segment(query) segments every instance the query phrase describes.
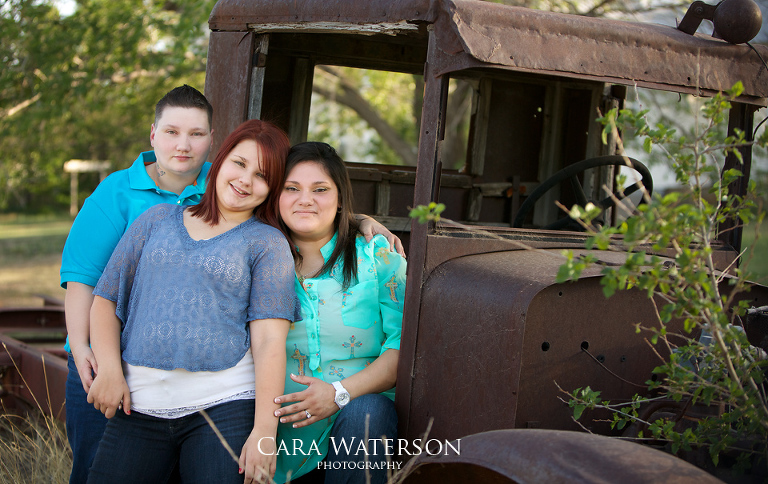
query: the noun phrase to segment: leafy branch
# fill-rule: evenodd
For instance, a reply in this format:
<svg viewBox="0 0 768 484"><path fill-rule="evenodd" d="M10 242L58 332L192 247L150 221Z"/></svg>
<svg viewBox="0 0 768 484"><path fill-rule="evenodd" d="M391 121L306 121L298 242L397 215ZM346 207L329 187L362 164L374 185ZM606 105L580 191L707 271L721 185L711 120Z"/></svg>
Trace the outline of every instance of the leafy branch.
<svg viewBox="0 0 768 484"><path fill-rule="evenodd" d="M755 142L747 141L743 131L727 136L718 127L724 123L732 101L742 93L742 85L738 85L704 102L691 139L677 135L674 129L648 122L647 111L611 110L598 120L604 125L603 141L610 135L620 143L622 132L644 138L643 147L649 154L655 146L671 161L678 183L689 188L689 192L649 197L620 226L602 227L592 223L595 210L590 206L573 208L567 211L588 232L587 249L607 250L619 235L627 258L620 267L603 267L601 281L605 296L610 297L617 291L635 288L645 292L656 308L659 325L642 330L651 331L653 344L663 343L670 350L670 357L654 370L661 379L648 382L650 391L683 406L683 411L696 404L715 409L714 415L701 418L692 427L665 416L652 421L641 418L638 410L653 400L637 395L631 403L618 405L600 401L598 392L588 388L575 390L569 394L575 420L581 418L585 409L602 409L610 411L619 430L629 423L639 424L655 438L670 442L672 452L705 446L716 465L722 452L731 451L738 453L738 468L747 468L752 456L760 454L765 458L768 429L768 402L765 379L768 362L764 351L751 345L740 323L749 305L737 297L750 288L749 275L733 263L723 270L714 261L714 243L718 238L720 224L729 219L745 224L762 221L763 216L752 196L740 196L730 191L729 186L742 175L739 169L723 170L725 156L732 154L742 163L740 148L752 144L766 145L766 135ZM558 282L574 281L596 260L590 256L577 258L569 250L558 274ZM670 340L667 325L674 320L680 320L690 336L677 346ZM616 200L621 211L632 212Z"/></svg>

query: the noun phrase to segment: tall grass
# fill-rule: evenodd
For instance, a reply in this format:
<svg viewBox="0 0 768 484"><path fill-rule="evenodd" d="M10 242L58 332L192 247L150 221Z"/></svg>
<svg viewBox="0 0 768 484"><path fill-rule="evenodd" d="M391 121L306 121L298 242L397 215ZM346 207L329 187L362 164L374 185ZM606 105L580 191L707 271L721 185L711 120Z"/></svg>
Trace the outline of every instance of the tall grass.
<svg viewBox="0 0 768 484"><path fill-rule="evenodd" d="M68 482L72 464L72 455L68 442L64 423L43 411L37 396L33 396L34 404L30 403L27 407L20 405L12 410L7 409L4 404L0 410L0 484L52 483L56 484ZM15 371L20 374L23 384L28 388L30 387L4 342L3 349L11 359ZM48 407L51 407L50 398L46 395Z"/></svg>
<svg viewBox="0 0 768 484"><path fill-rule="evenodd" d="M51 417L34 410L21 415L6 412L3 407L0 417L0 483L16 484L35 483L67 483L73 463L63 423Z"/></svg>

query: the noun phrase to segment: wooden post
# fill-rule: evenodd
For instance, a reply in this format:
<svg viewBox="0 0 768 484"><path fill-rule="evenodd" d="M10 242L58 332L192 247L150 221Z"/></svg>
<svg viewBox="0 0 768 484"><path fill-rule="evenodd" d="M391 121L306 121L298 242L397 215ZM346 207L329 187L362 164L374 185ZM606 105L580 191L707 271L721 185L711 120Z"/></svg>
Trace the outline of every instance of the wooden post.
<svg viewBox="0 0 768 484"><path fill-rule="evenodd" d="M77 172L73 171L69 173L71 178L70 183L70 215L73 217L77 215L78 211L78 176ZM66 172L66 165L65 170Z"/></svg>
<svg viewBox="0 0 768 484"><path fill-rule="evenodd" d="M108 161L83 160L73 159L64 163L64 171L71 174L70 191L70 215L74 217L79 212L78 193L78 173L87 172L99 172L100 176L100 183L107 176L107 172L111 167L111 163Z"/></svg>

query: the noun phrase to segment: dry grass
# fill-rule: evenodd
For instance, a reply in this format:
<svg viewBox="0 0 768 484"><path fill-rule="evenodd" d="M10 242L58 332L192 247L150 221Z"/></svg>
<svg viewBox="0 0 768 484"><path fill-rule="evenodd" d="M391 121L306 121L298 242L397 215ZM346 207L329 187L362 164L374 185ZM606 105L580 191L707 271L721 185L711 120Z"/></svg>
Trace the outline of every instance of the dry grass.
<svg viewBox="0 0 768 484"><path fill-rule="evenodd" d="M68 482L72 464L72 455L67 439L65 424L54 417L43 412L38 395L33 397L33 402L29 402L25 405L14 405L14 409L0 408L0 484L51 483L59 484ZM16 362L4 343L2 349L10 358L15 371L20 372ZM23 374L21 374L23 384L29 388ZM46 392L45 400L50 408L50 400ZM20 399L18 403L25 403Z"/></svg>
<svg viewBox="0 0 768 484"><path fill-rule="evenodd" d="M72 221L67 217L25 218L3 216L0 220L0 307L21 306L41 306L43 301L37 294L64 300L65 291L58 284L62 248ZM53 483L68 483L72 460L64 424L56 419L45 415L39 408L32 406L28 411L15 413L0 407L0 484Z"/></svg>
<svg viewBox="0 0 768 484"><path fill-rule="evenodd" d="M72 463L72 459L63 422L33 410L25 415L6 413L3 408L3 415L0 415L0 483L16 484L31 483L68 483Z"/></svg>
<svg viewBox="0 0 768 484"><path fill-rule="evenodd" d="M405 480L415 464L416 459L413 458L408 461L398 470L394 472L387 470L387 484L400 484ZM213 421L204 410L198 411L205 419L212 429L235 463L239 463L239 459L221 433ZM430 419L428 423L427 428L421 438L423 442L427 441L434 419ZM366 416L365 429L365 434L362 441L369 442L368 426L369 418ZM266 484L276 484L272 478L266 477ZM389 465L392 461L388 454L385 459ZM285 484L291 484L290 474ZM370 481L370 475L366 474L366 481Z"/></svg>

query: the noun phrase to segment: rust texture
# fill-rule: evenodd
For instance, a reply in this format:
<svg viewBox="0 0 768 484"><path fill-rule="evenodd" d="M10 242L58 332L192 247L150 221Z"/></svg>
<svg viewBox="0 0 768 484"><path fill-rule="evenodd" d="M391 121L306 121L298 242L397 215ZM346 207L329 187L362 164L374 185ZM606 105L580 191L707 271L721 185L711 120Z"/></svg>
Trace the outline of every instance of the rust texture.
<svg viewBox="0 0 768 484"><path fill-rule="evenodd" d="M214 128L212 158L227 135L246 119L246 113L248 102L248 93L251 76L251 67L254 44L254 34L246 32L218 32L210 42L206 68L205 95L215 108L213 122Z"/></svg>
<svg viewBox="0 0 768 484"><path fill-rule="evenodd" d="M31 410L38 409L63 421L65 417L65 388L68 371L66 356L63 347L66 330L63 307L48 306L35 308L0 308L0 400L7 410Z"/></svg>
<svg viewBox="0 0 768 484"><path fill-rule="evenodd" d="M643 389L643 383L652 377L652 370L660 362L635 333L635 323L654 320L651 301L633 291L624 291L606 300L595 273L585 273L577 283L556 284L554 279L562 260L558 250L536 251L509 250L454 258L437 266L428 277L421 290L420 316L416 340L416 355L411 386L408 436L415 437L426 430L425 424L432 417L434 422L430 436L440 439L453 439L466 435L499 428L541 428L578 430L566 405L558 399L558 385L569 391L599 381L606 395L629 395ZM609 433L609 428L592 428L599 433ZM680 324L670 326L670 332L680 331ZM473 418L455 418L456 414L469 415Z"/></svg>
<svg viewBox="0 0 768 484"><path fill-rule="evenodd" d="M430 483L439 482L444 484L477 482L498 484L505 483L574 483L621 482L625 484L653 484L661 482L673 484L693 483L698 484L713 484L723 482L710 474L670 454L628 442L591 434L549 430L500 430L473 435L452 443L452 447L444 443L431 442L430 453L423 452L418 456L402 482L406 484Z"/></svg>
<svg viewBox="0 0 768 484"><path fill-rule="evenodd" d="M653 304L644 294L634 290L616 292L610 299L604 297L599 279L601 267L621 265L626 254L619 252L595 252L601 263L585 271L578 282L558 284L554 279L563 260L559 250L571 246L576 257L587 252L578 248L579 234L561 233L559 238L503 241L479 238L459 239L428 235L426 274L423 285L417 289L418 325L409 319L404 327L403 341L408 341L412 356L400 360L407 367L399 369L397 401L404 416L402 432L410 438L419 438L432 420L431 438L450 439L500 428L582 429L571 418L572 410L559 399L568 392L598 383L606 400L625 399L636 393L647 393L646 382L655 378L653 370L665 355L664 347L650 347L636 331L636 324L650 325L656 318ZM757 285L737 299L747 299L753 307L768 303L768 288ZM752 344L763 344L764 328L755 322L748 329ZM618 434L604 422L589 420L589 430L601 434ZM684 334L682 320L669 323L668 332L696 339L697 334ZM727 294L729 286L725 280L720 290ZM471 415L471 418L455 418L459 415Z"/></svg>
<svg viewBox="0 0 768 484"><path fill-rule="evenodd" d="M353 0L337 0L329 2L220 0L211 14L209 24L212 31L246 31L260 24L286 24L286 32L295 29L297 24L347 23L361 25L381 23L433 23L440 51L452 58L437 74L464 67L490 65L526 72L534 71L566 77L587 79L687 93L707 93L729 89L737 81L742 81L745 87L744 99L763 106L768 95L768 73L755 53L747 45L735 45L701 34L693 36L668 26L561 14L472 0L414 0L357 2ZM756 45L763 58L768 58L768 47Z"/></svg>
<svg viewBox="0 0 768 484"><path fill-rule="evenodd" d="M285 1L257 0L224 0L217 3L210 16L209 23L211 30L223 30L244 31L252 24L308 22L321 22L369 24L386 22L393 23L404 21L432 21L434 17L431 0L380 0L361 2L353 0L329 0L321 2L310 0Z"/></svg>
<svg viewBox="0 0 768 484"><path fill-rule="evenodd" d="M444 1L443 13L449 17L444 24L456 37L464 53L483 63L505 66L516 70L546 72L567 77L598 79L608 82L689 93L729 90L738 81L743 81L746 96L761 98L768 96L768 72L748 45L733 45L721 40L702 35L693 36L667 26L561 14L468 0ZM768 48L761 46L761 55L766 58Z"/></svg>

